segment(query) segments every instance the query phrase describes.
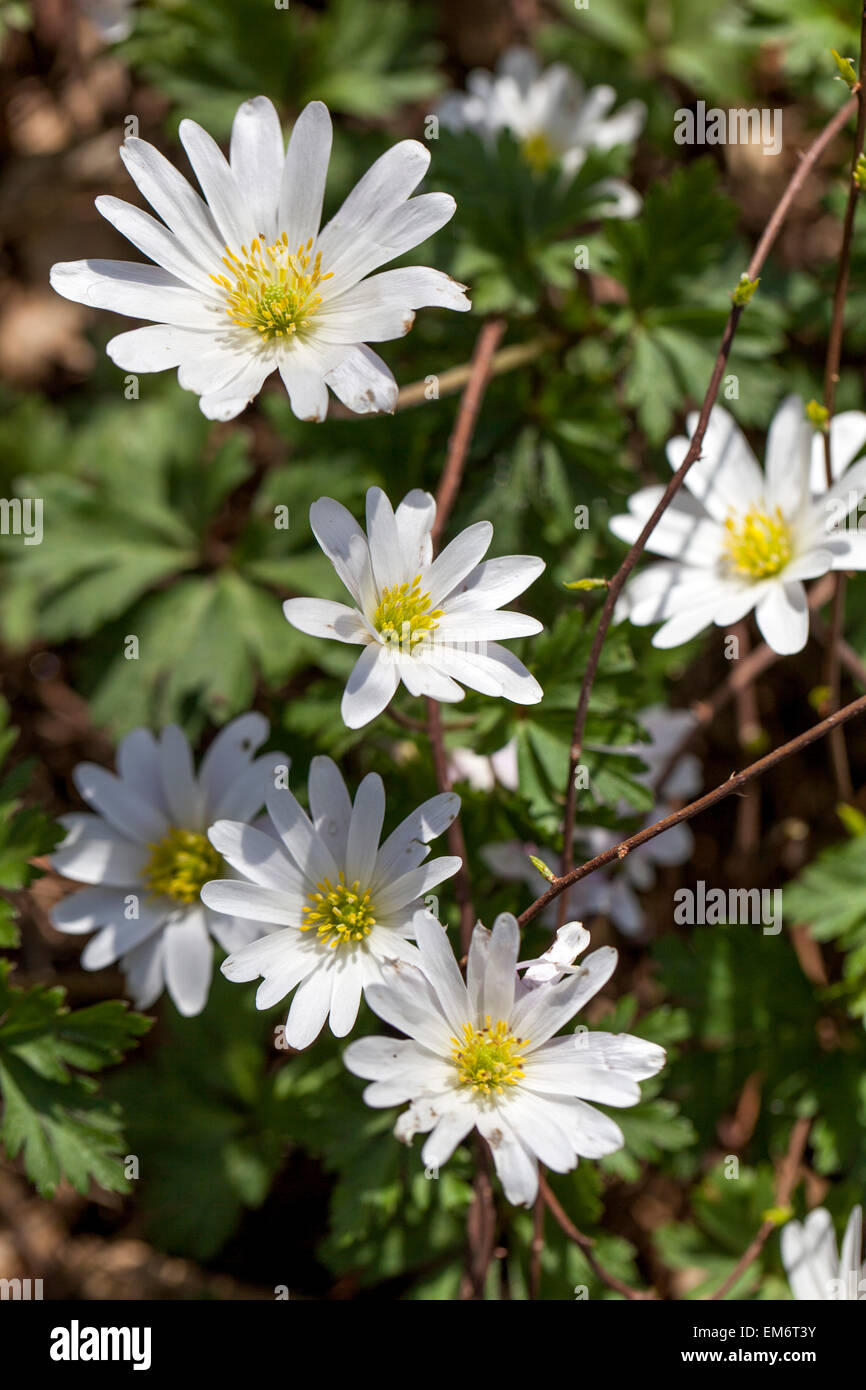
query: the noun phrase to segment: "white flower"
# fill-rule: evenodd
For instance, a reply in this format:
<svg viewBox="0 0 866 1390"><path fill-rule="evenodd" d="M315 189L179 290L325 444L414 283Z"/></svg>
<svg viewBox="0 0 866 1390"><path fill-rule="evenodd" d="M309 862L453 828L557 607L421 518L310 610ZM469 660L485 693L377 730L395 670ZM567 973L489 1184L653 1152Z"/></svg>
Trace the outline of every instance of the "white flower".
<svg viewBox="0 0 866 1390"><path fill-rule="evenodd" d="M78 764L73 775L77 790L97 814L75 813L60 818L68 834L50 860L55 872L94 886L68 896L51 913L56 929L77 935L101 929L82 951L82 967L96 971L119 960L137 1008L148 1008L166 988L181 1014L198 1015L208 998L213 962L212 936L226 952L268 929L263 924L242 921L210 910L199 900L200 887L224 866L207 840L206 829L221 815L250 821L261 809L276 766L289 764L285 754L276 752L254 759L254 753L268 736L269 726L261 714L251 713L232 721L215 738L196 775L187 738L177 726L167 726L158 739L145 728L134 730L119 744L116 776L93 763Z"/></svg>
<svg viewBox="0 0 866 1390"><path fill-rule="evenodd" d="M826 1209L818 1208L810 1212L803 1223L791 1221L786 1224L781 1233L781 1255L795 1300L810 1301L843 1300L866 1301L866 1262L861 1264L862 1210L859 1205L852 1208L839 1255L831 1216Z"/></svg>
<svg viewBox="0 0 866 1390"><path fill-rule="evenodd" d="M497 783L509 790L516 790L518 785L517 747L516 740L512 739L504 747L489 755L479 755L467 747L460 747L449 750L448 757L449 776L452 782L466 781L474 790L491 791Z"/></svg>
<svg viewBox="0 0 866 1390"><path fill-rule="evenodd" d="M801 651L808 637L809 615L803 582L835 569L866 569L864 537L839 525L866 493L866 460L848 468L866 442L866 413L851 410L833 418L830 443L836 481L828 493L822 484L823 440L805 419L801 400L787 397L769 425L765 474L732 417L722 407L714 406L700 456L685 476L684 484L652 532L646 549L668 558L642 572L628 584L617 605L614 618L642 625L664 622L653 638L653 646L671 648L691 639L711 623L725 627L740 620L754 608L758 626L766 642L781 656ZM609 525L616 536L630 544L636 540L663 493L660 485L639 490L629 501L629 514L615 517ZM675 470L685 457L690 440L678 436L666 446L670 465ZM697 414L687 417L689 435L695 431Z"/></svg>
<svg viewBox="0 0 866 1390"><path fill-rule="evenodd" d="M575 972L556 960L556 981L522 983L516 974L519 936L516 918L502 913L490 933L479 924L473 934L465 984L442 926L428 918L419 924L417 937L422 958L421 969L399 962L386 968L386 983L370 987L367 1000L381 1019L410 1036L405 1040L368 1036L350 1045L343 1058L350 1071L373 1082L363 1093L368 1105L386 1107L409 1101L411 1106L399 1119L394 1133L408 1143L416 1132L432 1131L421 1152L424 1165L439 1168L474 1127L487 1140L508 1201L529 1206L537 1194L539 1160L558 1173L571 1170L581 1156L597 1159L622 1147L624 1140L618 1125L588 1102L627 1107L641 1099L638 1081L658 1073L666 1057L661 1047L636 1037L585 1031L553 1037L604 985L616 967L617 953L608 947L593 952ZM564 962L586 943L579 934L559 943Z"/></svg>
<svg viewBox="0 0 866 1390"><path fill-rule="evenodd" d="M587 920L599 914L608 918L624 935L633 938L643 936L648 922L639 895L654 886L657 868L685 863L693 851L693 837L688 824L680 823L630 852L620 863L596 871L566 890L566 914ZM647 765L644 772L634 774L634 779L651 788L697 720L690 711L653 706L640 713L639 720L651 735L651 742L610 748L611 753L636 755ZM485 846L480 853L490 869L505 881L525 882L538 896L544 885L528 856L539 857L555 874L561 872L561 858L546 849L513 841ZM658 802L642 823L647 826L664 818L673 809L670 802L689 799L699 791L702 781L700 762L696 755L685 753L675 761L664 785L665 800ZM579 826L575 834L582 860L592 859L620 842L624 835L601 826ZM552 924L559 918L560 905L557 899L542 914L542 920ZM618 808L625 815L629 808L624 801Z"/></svg>
<svg viewBox="0 0 866 1390"><path fill-rule="evenodd" d="M452 794L437 795L420 806L379 846L386 802L381 777L370 773L360 784L353 805L336 764L321 755L311 761L309 780L310 818L287 789L270 787L266 805L279 839L244 824L220 821L209 832L214 849L247 881L213 881L204 886L201 899L215 910L262 921L284 929L234 952L221 967L232 982L264 977L255 999L260 1010L270 1008L299 986L292 1002L284 1035L291 1047L304 1048L317 1037L330 1013L330 1030L337 1036L348 1034L356 1019L362 991L380 978L383 960L417 958L417 950L409 942L427 911L421 897L460 868L460 858L443 856L424 865L430 841L447 829L459 811L460 799Z"/></svg>
<svg viewBox="0 0 866 1390"><path fill-rule="evenodd" d="M352 411L394 411L398 389L389 368L366 344L401 337L411 328L416 308L432 304L465 311L470 307L461 287L442 272L424 267L399 268L370 277L370 272L426 240L454 215L454 199L442 192L409 197L428 167L431 153L417 141L402 141L377 160L321 231L320 221L332 136L329 112L321 102L310 102L298 117L285 153L279 119L271 101L262 96L241 104L234 121L228 162L213 139L192 120L181 121L178 131L205 200L151 144L129 137L119 151L128 171L162 221L115 197L98 197L97 210L156 264L100 260L60 263L51 269L52 288L69 299L154 323L113 338L106 351L122 370L136 373L178 368L179 385L198 394L204 415L226 421L241 413L273 371L279 370L296 417L321 421L328 411L328 386Z"/></svg>
<svg viewBox="0 0 866 1390"><path fill-rule="evenodd" d="M541 700L542 690L520 661L497 641L541 632L543 624L522 613L497 610L526 589L545 568L539 557L508 556L479 563L492 543L493 525L483 520L465 529L433 560L431 532L437 506L431 494L413 489L394 511L384 492L375 486L367 492L367 536L344 506L329 498L320 498L310 509L311 529L351 595L355 606L313 598L293 598L282 605L287 620L304 633L364 646L343 694L342 715L348 728L362 727L385 709L402 680L410 694L448 702L465 697L458 681L482 693L528 705Z"/></svg>
<svg viewBox="0 0 866 1390"><path fill-rule="evenodd" d="M105 43L118 43L127 38L132 31L133 21L131 13L135 0L78 0L79 6L89 21L94 26Z"/></svg>
<svg viewBox="0 0 866 1390"><path fill-rule="evenodd" d="M455 131L469 130L491 144L504 129L515 137L529 166L540 173L557 163L567 177L578 173L590 150L605 151L636 140L645 120L645 105L639 101L629 102L614 115L608 115L616 100L616 91L606 84L585 91L580 78L565 63L556 63L543 71L534 52L521 48L511 48L501 58L494 73L478 69L468 74L466 92L447 93L437 112L442 125ZM602 184L616 199L606 215L632 217L640 208L640 197L619 179L605 179Z"/></svg>

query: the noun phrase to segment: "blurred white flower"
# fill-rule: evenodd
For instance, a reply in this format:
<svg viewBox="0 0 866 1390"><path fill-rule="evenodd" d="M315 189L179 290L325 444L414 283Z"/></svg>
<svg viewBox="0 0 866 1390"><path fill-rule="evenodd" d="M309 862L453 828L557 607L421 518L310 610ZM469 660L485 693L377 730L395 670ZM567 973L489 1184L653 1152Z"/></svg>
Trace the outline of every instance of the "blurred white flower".
<svg viewBox="0 0 866 1390"><path fill-rule="evenodd" d="M622 862L598 870L566 891L565 915L586 920L597 915L605 916L627 937L639 937L646 930L646 915L638 895L654 886L657 867L677 865L688 861L694 847L690 827L683 822L630 852ZM651 742L610 748L609 752L636 755L647 765L644 772L635 774L635 780L651 787L666 768L689 731L696 726L696 718L689 711L653 706L641 712L637 719L651 736ZM544 848L515 841L485 846L480 854L491 870L504 881L525 882L538 896L544 884L528 855L538 857L557 875L561 870L560 856ZM671 803L689 799L696 795L702 784L700 761L695 755L686 752L674 760L663 788L665 799L657 803L644 821L645 826L657 822L673 810ZM579 826L575 836L583 860L591 859L620 842L624 835L600 826ZM556 899L542 914L542 920L553 924L562 909ZM628 813L627 803L620 803L620 813Z"/></svg>
<svg viewBox="0 0 866 1390"><path fill-rule="evenodd" d="M826 491L823 441L805 417L801 400L789 395L775 413L767 437L765 473L733 418L721 406L714 406L700 455L650 537L646 549L667 558L631 579L616 605L615 618L641 625L663 623L652 639L654 647L670 648L690 640L711 623L724 627L743 619L752 609L764 640L780 655L798 653L808 641L809 616L804 583L833 569L866 569L866 535L840 525L866 493L866 459L849 468L866 443L866 412L847 411L833 418L830 435L835 483ZM629 501L629 513L614 517L609 526L618 539L633 544L665 491L661 484L639 490ZM667 445L669 465L676 471L686 455L690 440L682 435ZM698 417L694 412L687 417L689 436L694 433Z"/></svg>
<svg viewBox="0 0 866 1390"><path fill-rule="evenodd" d="M861 1266L862 1210L859 1205L852 1208L839 1255L831 1216L825 1208L811 1210L802 1224L792 1220L784 1226L781 1235L781 1255L795 1300L812 1301L866 1301L866 1260Z"/></svg>
<svg viewBox="0 0 866 1390"><path fill-rule="evenodd" d="M417 141L401 141L377 160L322 230L320 222L332 137L330 114L321 102L310 102L297 119L286 152L277 111L266 97L258 97L240 106L233 124L229 161L208 133L189 119L180 122L179 134L205 200L150 143L129 137L119 151L128 171L162 221L115 197L98 197L96 207L127 238L157 264L93 259L56 264L50 274L52 288L69 299L154 323L111 339L107 353L122 370L136 373L178 368L179 385L198 394L204 415L223 421L239 415L274 371L279 370L296 417L322 421L328 409L328 387L354 412L394 411L398 387L387 365L365 344L401 337L411 329L415 309L429 304L467 311L464 289L444 273L425 267L405 267L370 276L370 272L426 240L453 216L455 200L444 192L410 196L427 169L431 153Z"/></svg>
<svg viewBox="0 0 866 1390"><path fill-rule="evenodd" d="M497 783L508 790L515 790L518 785L517 750L516 740L511 740L504 747L489 755L479 755L467 747L460 747L449 750L448 755L449 776L452 782L466 781L474 790L490 791Z"/></svg>
<svg viewBox="0 0 866 1390"><path fill-rule="evenodd" d="M485 520L466 528L433 560L431 532L437 506L431 494L413 489L394 511L383 490L373 487L367 492L366 536L347 509L331 498L320 498L309 510L313 533L351 595L355 606L314 598L289 599L282 607L287 620L303 633L364 646L344 691L341 708L344 721L349 728L363 727L385 709L402 680L410 694L452 703L465 698L459 682L482 693L528 705L542 699L542 689L521 662L498 641L541 632L543 624L524 614L499 608L525 590L545 568L538 557L506 556L480 563L493 538L493 526Z"/></svg>
<svg viewBox="0 0 866 1390"><path fill-rule="evenodd" d="M230 981L247 981L263 976L256 998L259 1009L271 1008L298 986L289 1013L284 1036L290 1047L303 1048L317 1037L329 1015L332 1034L343 1037L355 1024L362 991L380 978L383 961L417 959L417 951L409 942L427 911L420 899L461 867L459 857L442 857L425 864L431 841L447 829L459 811L460 799L452 794L440 794L421 805L379 846L386 801L381 777L370 773L360 784L353 805L335 762L317 755L309 768L309 817L288 789L269 787L267 808L279 839L245 824L220 821L210 830L211 845L244 880L228 879L206 883L201 897L213 910L263 921L283 929L234 952L220 967Z"/></svg>
<svg viewBox="0 0 866 1390"><path fill-rule="evenodd" d="M478 69L468 75L465 92L448 92L437 109L441 125L455 131L469 130L491 144L502 131L509 131L518 143L528 165L538 173L557 165L566 177L573 177L582 167L590 150L603 151L634 142L642 128L647 110L641 101L631 101L610 115L617 94L611 86L601 85L586 91L577 73L560 61L543 70L533 51L514 47L503 54L494 73ZM642 204L638 194L622 180L610 178L601 182L613 201L605 211L608 216L633 217Z"/></svg>
<svg viewBox="0 0 866 1390"><path fill-rule="evenodd" d="M618 1107L631 1106L641 1099L638 1082L659 1072L666 1058L662 1048L633 1036L584 1031L553 1037L605 984L615 969L618 954L609 947L593 952L576 971L569 967L575 953L587 944L588 932L560 942L563 958L551 978L523 983L517 973L519 930L515 917L502 913L490 933L478 923L473 934L464 983L443 927L429 917L418 925L421 969L398 961L384 969L385 983L370 987L367 1002L384 1021L409 1036L405 1041L383 1036L366 1037L350 1045L343 1056L348 1070L372 1082L363 1093L368 1105L384 1107L410 1102L394 1128L397 1137L409 1143L416 1133L432 1131L422 1149L422 1161L433 1168L443 1165L473 1128L487 1140L508 1202L530 1206L537 1193L539 1160L558 1173L572 1170L580 1157L598 1158L622 1148L625 1139L616 1123L588 1102Z"/></svg>
<svg viewBox="0 0 866 1390"><path fill-rule="evenodd" d="M251 922L210 910L198 898L203 883L225 869L205 832L222 815L250 822L260 811L277 765L289 766L286 755L277 751L254 759L255 752L268 736L269 726L261 714L251 713L232 721L215 737L196 776L188 740L177 726L166 727L158 739L147 729L136 729L121 742L117 756L117 776L92 763L78 764L73 775L77 790L97 814L75 813L60 817L68 835L50 859L56 873L93 885L62 900L51 913L54 926L65 933L82 934L101 928L82 952L81 963L86 970L99 970L119 960L136 1007L149 1008L165 988L181 1013L190 1017L202 1011L209 993L213 959L212 936L226 952L268 930L263 922Z"/></svg>
<svg viewBox="0 0 866 1390"><path fill-rule="evenodd" d="M132 30L133 22L131 12L136 0L78 0L79 7L104 41L109 44L119 43L128 37Z"/></svg>

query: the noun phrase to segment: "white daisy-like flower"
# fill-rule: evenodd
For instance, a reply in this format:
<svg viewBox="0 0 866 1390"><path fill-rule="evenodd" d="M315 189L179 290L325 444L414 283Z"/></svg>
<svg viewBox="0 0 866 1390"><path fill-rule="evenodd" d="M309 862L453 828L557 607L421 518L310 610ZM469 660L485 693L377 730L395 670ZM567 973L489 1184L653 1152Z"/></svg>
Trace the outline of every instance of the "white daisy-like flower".
<svg viewBox="0 0 866 1390"><path fill-rule="evenodd" d="M666 649L688 641L712 623L724 627L743 619L752 609L766 643L782 656L800 651L808 641L809 617L804 581L820 577L831 569L866 569L864 536L842 524L866 492L866 459L850 467L866 442L866 412L848 411L833 418L830 433L835 484L828 490L820 485L824 454L823 439L806 420L800 398L786 397L772 420L767 438L766 471L762 470L734 419L721 406L714 406L700 455L685 476L684 484L652 532L646 549L667 558L632 578L618 601L614 618L644 625L661 622L652 644ZM629 514L613 517L609 527L620 540L633 544L665 490L659 485L640 490L629 500ZM668 442L667 456L675 471L686 456L690 439L681 436ZM696 413L686 420L690 437L697 426Z"/></svg>
<svg viewBox="0 0 866 1390"><path fill-rule="evenodd" d="M861 1265L862 1209L859 1205L852 1208L839 1254L832 1219L827 1209L817 1208L810 1212L803 1223L791 1221L786 1224L781 1233L781 1255L795 1300L810 1301L866 1301L866 1260Z"/></svg>
<svg viewBox="0 0 866 1390"><path fill-rule="evenodd" d="M69 299L153 323L111 339L107 354L124 371L138 373L177 368L180 386L199 395L203 414L223 422L241 413L273 371L279 370L296 417L322 421L328 409L328 388L357 413L395 410L397 386L389 368L366 344L401 337L411 329L415 309L429 304L467 311L464 289L444 273L425 267L398 268L371 277L370 272L426 240L453 216L455 200L442 192L410 196L431 162L429 150L412 139L397 144L374 163L323 229L320 225L332 134L329 112L321 102L310 102L297 119L286 151L276 109L265 96L242 103L234 120L228 161L210 135L190 119L181 122L178 131L204 198L151 144L130 136L119 150L127 170L162 221L115 197L98 197L97 210L156 264L103 260L59 263L50 271L52 288Z"/></svg>
<svg viewBox="0 0 866 1390"><path fill-rule="evenodd" d="M576 969L567 964L589 939L577 924L571 924L556 956L532 964L537 977L522 982L517 974L519 931L515 917L502 913L490 933L479 924L473 934L464 983L443 927L429 918L418 924L421 969L398 961L386 969L386 983L370 987L367 1000L378 1015L409 1038L368 1037L351 1044L343 1056L349 1070L373 1083L363 1092L367 1104L384 1107L411 1102L395 1126L396 1136L409 1143L415 1133L432 1131L423 1148L422 1161L429 1167L441 1167L474 1127L487 1140L508 1201L530 1205L537 1194L539 1160L558 1173L575 1168L579 1157L600 1158L624 1146L620 1128L589 1101L623 1108L640 1100L639 1081L658 1073L666 1057L661 1047L632 1036L585 1031L554 1036L604 985L614 971L618 954L610 948L597 949Z"/></svg>
<svg viewBox="0 0 866 1390"><path fill-rule="evenodd" d="M180 727L168 725L157 739L148 729L135 729L119 744L116 775L93 763L80 763L73 773L76 788L96 814L74 813L60 818L68 834L49 862L58 874L92 885L63 899L51 913L53 925L63 933L82 934L101 928L82 952L81 963L86 970L99 970L119 960L136 1007L150 1008L165 987L182 1015L200 1014L209 994L213 960L212 937L226 952L268 930L266 925L213 911L200 902L200 887L225 867L205 834L214 820L225 815L249 822L260 812L277 766L289 767L284 752L253 756L269 734L269 723L257 712L234 719L214 739L196 776L189 744Z"/></svg>
<svg viewBox="0 0 866 1390"><path fill-rule="evenodd" d="M228 980L245 982L263 976L255 999L260 1010L270 1008L298 986L289 1011L284 1037L292 1048L304 1048L317 1037L329 1015L332 1034L343 1037L355 1024L362 991L381 978L382 963L389 959L417 960L417 950L410 942L427 911L422 897L461 868L459 857L440 857L425 864L431 841L447 829L459 811L460 799L452 794L439 794L421 805L379 846L385 810L384 786L378 774L369 774L360 784L353 804L335 762L317 755L309 768L309 817L288 789L271 787L266 805L278 837L225 819L210 830L211 845L245 881L219 880L205 884L201 898L211 909L284 928L231 954L221 967Z"/></svg>
<svg viewBox="0 0 866 1390"><path fill-rule="evenodd" d="M437 110L442 126L455 131L469 130L491 144L502 131L509 131L517 141L529 167L540 173L557 164L566 176L574 176L583 165L590 150L603 151L634 142L642 129L647 109L641 101L629 101L614 114L609 115L618 95L610 85L600 85L586 91L577 73L560 61L543 70L533 51L518 47L505 51L494 73L479 69L468 74L465 92L447 93ZM620 179L607 179L602 182L614 200L606 215L632 218L640 208L640 197Z"/></svg>
<svg viewBox="0 0 866 1390"><path fill-rule="evenodd" d="M565 914L585 920L597 915L607 917L626 937L639 938L647 931L647 918L639 895L654 887L658 868L683 864L691 857L694 842L690 827L682 822L630 852L623 861L598 870L565 891ZM653 706L641 712L637 718L651 736L651 742L610 748L612 753L637 755L646 765L646 771L634 774L635 780L651 788L697 720L690 711ZM537 895L544 887L529 855L539 858L556 874L561 872L561 857L537 845L511 841L484 846L480 852L485 863L501 880L525 883ZM673 810L672 804L695 796L702 785L701 761L693 754L685 753L675 761L664 787L665 799L656 803L643 822L646 827L662 819ZM575 835L581 860L589 860L618 844L624 836L603 826L579 826ZM540 919L552 925L559 919L560 902L554 901L542 913ZM620 803L621 814L628 814L628 803Z"/></svg>
<svg viewBox="0 0 866 1390"><path fill-rule="evenodd" d="M480 563L492 541L493 525L483 520L465 529L433 560L431 532L437 506L430 493L411 490L394 511L384 491L374 486L366 495L366 536L347 509L331 498L320 498L310 509L311 530L353 599L355 607L312 597L287 600L282 609L289 622L304 633L364 647L348 681L341 704L343 720L350 729L365 725L385 709L402 680L410 694L447 702L465 698L458 680L481 693L527 705L540 702L543 692L525 666L498 641L541 632L543 624L523 613L500 610L501 606L523 592L545 568L541 558L510 555Z"/></svg>

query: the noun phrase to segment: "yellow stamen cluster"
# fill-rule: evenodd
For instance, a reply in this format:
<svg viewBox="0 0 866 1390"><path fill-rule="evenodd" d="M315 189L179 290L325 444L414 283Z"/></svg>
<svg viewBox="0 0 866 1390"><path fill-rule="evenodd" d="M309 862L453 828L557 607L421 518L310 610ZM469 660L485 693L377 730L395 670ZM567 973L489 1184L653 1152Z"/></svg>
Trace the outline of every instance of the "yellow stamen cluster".
<svg viewBox="0 0 866 1390"><path fill-rule="evenodd" d="M537 173L543 173L556 161L556 152L548 136L542 131L537 131L525 137L521 143L521 152L524 159L531 169Z"/></svg>
<svg viewBox="0 0 866 1390"><path fill-rule="evenodd" d="M344 874L341 870L336 887L326 878L316 885L317 891L308 894L307 903L302 910L302 932L315 929L319 940L333 949L345 943L362 941L376 923L369 892L360 892L360 881L355 880L350 886L346 884Z"/></svg>
<svg viewBox="0 0 866 1390"><path fill-rule="evenodd" d="M443 615L443 609L430 609L430 593L421 593L421 574L410 581L383 589L373 620L374 626L387 643L398 645L407 652L437 629L439 620Z"/></svg>
<svg viewBox="0 0 866 1390"><path fill-rule="evenodd" d="M515 1084L524 1077L524 1059L517 1050L528 1045L528 1039L520 1039L510 1032L509 1025L501 1020L492 1026L491 1019L487 1014L484 1029L478 1030L468 1023L464 1024L462 1041L451 1037L453 1063L458 1071L459 1083L485 1095L502 1092L504 1086Z"/></svg>
<svg viewBox="0 0 866 1390"><path fill-rule="evenodd" d="M151 894L157 896L167 896L178 902L189 904L198 901L202 887L206 882L224 875L224 861L204 834L172 827L162 840L150 845L151 857L144 871L144 880Z"/></svg>
<svg viewBox="0 0 866 1390"><path fill-rule="evenodd" d="M739 575L755 580L778 575L792 559L792 545L790 529L778 506L772 514L754 508L739 517L733 512L725 522L725 536L723 540L723 556L729 567Z"/></svg>
<svg viewBox="0 0 866 1390"><path fill-rule="evenodd" d="M317 292L319 285L332 277L333 272L322 273L321 252L311 257L312 237L290 254L286 233L269 245L256 236L249 248L242 245L240 257L227 247L222 259L229 273L209 277L226 293L226 314L239 326L254 329L266 340L290 336L309 326L311 317L322 304L322 296Z"/></svg>

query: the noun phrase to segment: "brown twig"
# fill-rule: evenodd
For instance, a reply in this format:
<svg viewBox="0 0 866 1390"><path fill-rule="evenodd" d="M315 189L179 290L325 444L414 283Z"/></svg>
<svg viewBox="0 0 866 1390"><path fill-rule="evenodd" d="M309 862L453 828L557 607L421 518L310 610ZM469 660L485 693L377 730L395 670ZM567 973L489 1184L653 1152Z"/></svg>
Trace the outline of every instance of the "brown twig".
<svg viewBox="0 0 866 1390"><path fill-rule="evenodd" d="M562 874L553 880L547 890L520 915L518 922L522 927L535 918L540 911L572 885L613 861L624 859L629 852L683 821L688 820L721 801L770 769L824 737L833 729L866 711L865 694L744 769L731 775L728 780L708 793L631 836L578 867Z"/></svg>
<svg viewBox="0 0 866 1390"><path fill-rule="evenodd" d="M488 376L492 378L526 365L559 340L552 334L544 334L522 343L512 344L495 352L490 364ZM436 374L436 398L441 398L455 393L466 385L472 374L475 359ZM428 380L424 379L408 384L399 391L397 401L397 411L420 405L431 399Z"/></svg>
<svg viewBox="0 0 866 1390"><path fill-rule="evenodd" d="M856 166L866 135L866 93L861 86L858 91L858 121L836 278L824 376L824 405L827 412L823 438L827 488L831 488L833 481L831 450L831 425L834 413L844 330L844 317L850 271L854 224L860 189L855 177ZM844 630L846 583L844 575L838 574L835 579L831 624L832 638L827 647L825 677L828 693L824 712L832 712L840 704L840 661L838 645ZM853 798L853 785L844 737L841 731L835 731L828 742L838 795L846 802ZM862 77L866 55L866 2L861 11L861 26L859 72Z"/></svg>
<svg viewBox="0 0 866 1390"><path fill-rule="evenodd" d="M634 1289L604 1268L598 1260L594 1252L595 1242L580 1231L569 1218L544 1178L540 1173L539 1178L539 1193L557 1223L569 1239L578 1245L596 1277L608 1287L630 1300L654 1300L656 1295L652 1292Z"/></svg>
<svg viewBox="0 0 866 1390"><path fill-rule="evenodd" d="M575 817L577 791L575 773L581 756L588 706L602 651L617 600L659 520L683 483L686 474L700 455L701 447L743 309L741 305L734 304L731 309L696 426L685 458L670 480L660 500L610 582L602 608L581 686L572 730L563 832L563 870L566 875L573 862L573 838L571 832ZM746 273L750 282L756 279L793 202L815 164L858 107L858 95L852 95L833 117L805 154L783 193L759 241Z"/></svg>
<svg viewBox="0 0 866 1390"><path fill-rule="evenodd" d="M776 1206L781 1207L787 1206L797 1180L811 1125L811 1117L801 1117L795 1123L792 1130L787 1151L780 1170L776 1190ZM708 1301L722 1300L727 1295L761 1252L768 1238L778 1227L778 1222L768 1219L763 1222L756 1235L731 1272Z"/></svg>
<svg viewBox="0 0 866 1390"><path fill-rule="evenodd" d="M545 1210L545 1204L543 1194L539 1186L539 1192L535 1202L533 1214L533 1235L530 1252L529 1287L529 1300L536 1300L539 1294L542 1269L542 1258L545 1246L544 1218ZM539 1164L539 1184L543 1179L543 1170Z"/></svg>
<svg viewBox="0 0 866 1390"><path fill-rule="evenodd" d="M454 879L455 891L460 910L460 933L461 949L464 954L468 951L475 917L467 865L467 849L459 813L447 830L447 839L450 852L461 859L462 865ZM434 699L427 698L427 724L433 756L436 779L440 792L451 792L451 783L444 744L440 704Z"/></svg>
<svg viewBox="0 0 866 1390"><path fill-rule="evenodd" d="M460 403L454 428L450 438L447 457L436 494L436 514L432 530L433 549L438 547L447 521L459 491L466 458L483 396L490 374L493 357L505 331L506 321L501 317L486 322L480 331L470 365L470 371Z"/></svg>

